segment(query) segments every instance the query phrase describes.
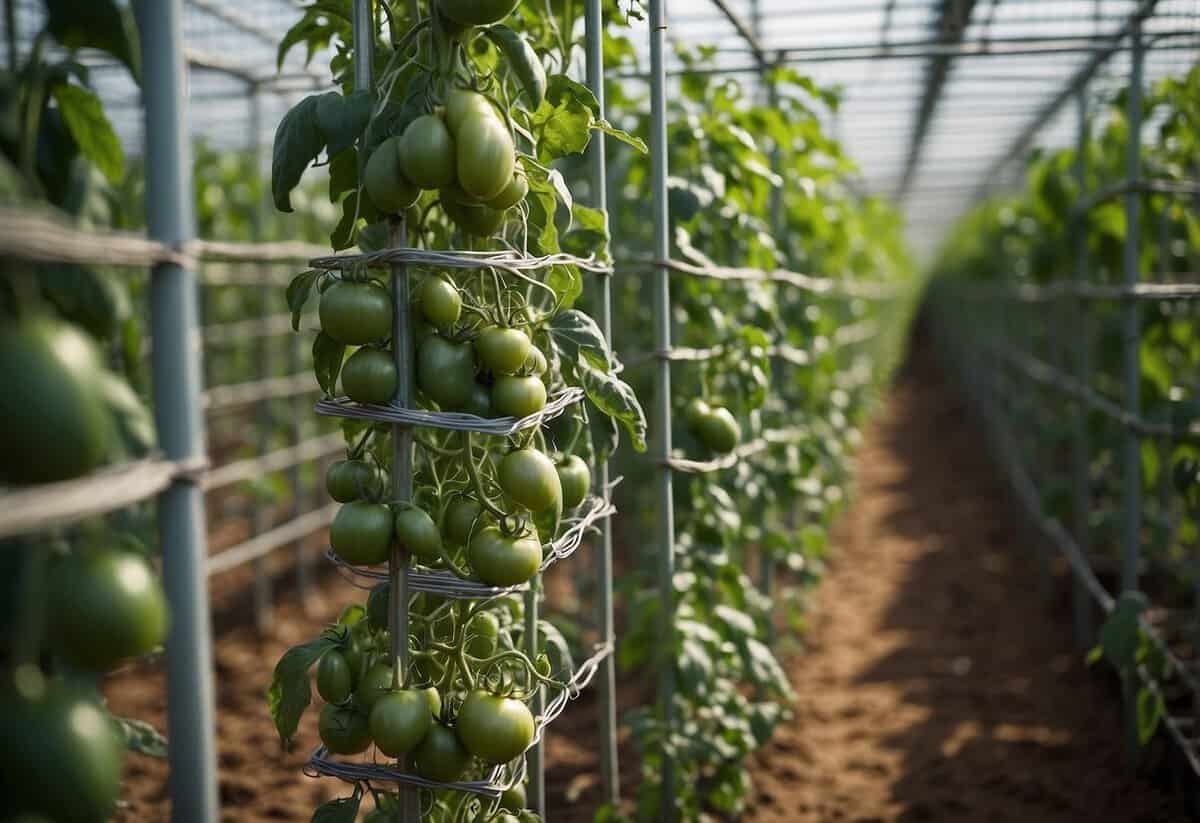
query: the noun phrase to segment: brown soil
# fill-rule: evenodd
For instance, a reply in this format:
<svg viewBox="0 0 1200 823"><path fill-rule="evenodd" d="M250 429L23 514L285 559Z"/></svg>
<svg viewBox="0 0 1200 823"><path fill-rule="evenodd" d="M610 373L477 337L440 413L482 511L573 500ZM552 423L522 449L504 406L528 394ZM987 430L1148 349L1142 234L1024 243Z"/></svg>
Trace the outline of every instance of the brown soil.
<svg viewBox="0 0 1200 823"><path fill-rule="evenodd" d="M1128 771L1121 755L1117 703L1105 685L1080 665L1062 615L1048 612L1038 595L1033 562L1021 554L1022 536L974 430L920 345L868 436L859 464L856 502L836 532L836 557L813 599L810 647L788 665L797 698L794 714L753 764L756 793L747 819L755 821L1156 821L1177 819L1178 802ZM315 723L306 718L293 753L282 754L262 701L273 664L286 647L312 635L358 593L335 577L325 576L307 612L282 593L274 627L264 639L253 633L244 598L223 598L234 611L219 620L215 644L222 801L227 821L308 820L314 806L339 792L337 783L305 778L299 769L315 741ZM599 798L594 696L588 692L557 720L548 739L547 800L553 823L589 821ZM164 725L164 685L161 673L150 667L111 678L105 690L115 711ZM167 820L166 764L134 756L127 767L129 808L117 819L129 821ZM625 796L630 798L637 758L626 735L621 744ZM632 681L621 686L622 705L631 706L642 684Z"/></svg>

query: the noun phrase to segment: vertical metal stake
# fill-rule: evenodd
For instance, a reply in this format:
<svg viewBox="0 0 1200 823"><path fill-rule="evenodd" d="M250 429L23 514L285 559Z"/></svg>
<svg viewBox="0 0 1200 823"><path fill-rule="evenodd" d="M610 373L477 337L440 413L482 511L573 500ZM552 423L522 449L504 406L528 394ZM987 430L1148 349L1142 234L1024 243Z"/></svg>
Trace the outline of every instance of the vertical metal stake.
<svg viewBox="0 0 1200 823"><path fill-rule="evenodd" d="M1073 403L1071 426L1072 430L1071 460L1072 466L1072 486L1075 538L1082 557L1088 559L1090 552L1090 537L1089 516L1091 502L1089 440L1087 425L1087 408L1080 399ZM1077 652L1084 653L1092 646L1092 606L1090 594L1078 574L1072 571L1072 612ZM1088 304L1080 298L1072 304L1075 311L1074 338L1075 342L1074 361L1077 382L1082 386L1090 385L1090 369ZM1086 149L1088 138L1088 114L1087 85L1083 84L1077 92L1077 133L1075 173L1080 200L1085 196L1087 181ZM1076 254L1075 280L1078 285L1084 284L1088 276L1087 216L1078 213L1074 227Z"/></svg>
<svg viewBox="0 0 1200 823"><path fill-rule="evenodd" d="M169 747L169 783L173 820L183 823L215 823L219 813L215 743L213 664L206 567L207 555L203 494L195 476L178 477L158 498L158 518L165 586L172 617L167 643L168 737L175 743ZM144 64L143 91L146 108L146 203L150 237L178 249L194 238L192 169L187 108L187 83L182 34L183 0L140 0L136 5ZM196 280L194 274L176 263L155 265L151 278L153 395L159 443L168 458L178 461L201 461L205 456Z"/></svg>
<svg viewBox="0 0 1200 823"><path fill-rule="evenodd" d="M527 794L527 803L532 810L541 815L545 810L544 763L544 746L548 729L543 727L541 739L526 752L526 763L529 786ZM538 609L542 577L538 573L530 582L529 588L524 594L524 622L525 652L531 660L535 660L539 652L538 627ZM540 717L543 711L543 690L539 687L531 698L531 710L535 717Z"/></svg>
<svg viewBox="0 0 1200 823"><path fill-rule="evenodd" d="M261 634L269 631L272 621L272 586L267 567L267 557L260 556L253 559L254 591L254 613L256 628ZM248 99L250 111L249 150L254 161L256 173L260 173L264 167L261 161L259 139L262 127L261 100L254 85L248 87ZM260 456L269 450L272 425L271 399L265 397L258 402L256 450ZM264 333L258 336L256 341L257 361L264 377L274 377L272 339ZM252 216L252 236L255 241L263 240L265 216L265 198L258 198ZM253 517L253 531L256 536L265 531L270 521L266 507L260 500L255 506ZM265 319L275 296L273 287L265 284L261 289L258 317ZM260 269L265 272L270 268L264 265Z"/></svg>

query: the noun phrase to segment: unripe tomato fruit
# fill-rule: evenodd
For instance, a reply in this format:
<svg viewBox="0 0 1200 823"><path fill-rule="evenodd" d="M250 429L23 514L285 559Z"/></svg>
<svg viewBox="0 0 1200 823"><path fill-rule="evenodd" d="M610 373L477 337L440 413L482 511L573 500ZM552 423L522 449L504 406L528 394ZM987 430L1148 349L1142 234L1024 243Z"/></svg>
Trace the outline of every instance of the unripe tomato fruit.
<svg viewBox="0 0 1200 823"><path fill-rule="evenodd" d="M522 418L537 413L545 407L547 400L546 386L538 376L514 376L504 375L497 378L491 390L491 407L498 415Z"/></svg>
<svg viewBox="0 0 1200 823"><path fill-rule="evenodd" d="M499 635L500 625L498 619L490 612L480 611L473 616L468 624L465 632L467 653L471 656L480 659L488 658L494 654L496 649Z"/></svg>
<svg viewBox="0 0 1200 823"><path fill-rule="evenodd" d="M348 397L355 402L382 405L387 404L394 396L398 383L398 374L392 355L388 352L378 349L364 347L357 350L346 361L342 368L341 377L342 387Z"/></svg>
<svg viewBox="0 0 1200 823"><path fill-rule="evenodd" d="M542 546L535 535L513 536L504 535L496 526L489 526L481 530L472 537L468 550L468 559L474 571L485 584L499 587L517 585L526 582L535 575L542 561Z"/></svg>
<svg viewBox="0 0 1200 823"><path fill-rule="evenodd" d="M436 524L427 512L418 508L412 507L401 509L395 516L394 523L396 540L421 560L431 561L438 559L442 548L441 535Z"/></svg>
<svg viewBox="0 0 1200 823"><path fill-rule="evenodd" d="M500 803L500 808L513 812L519 812L525 808L527 803L527 797L524 784L517 784L505 790L501 796Z"/></svg>
<svg viewBox="0 0 1200 823"><path fill-rule="evenodd" d="M391 586L389 581L383 581L372 588L367 600L366 613L369 627L377 631L381 631L387 629L389 625L390 595Z"/></svg>
<svg viewBox="0 0 1200 823"><path fill-rule="evenodd" d="M547 359L543 352L535 346L531 346L530 353L522 367L521 372L531 374L540 377L546 373L549 367Z"/></svg>
<svg viewBox="0 0 1200 823"><path fill-rule="evenodd" d="M322 656L318 664L316 681L318 693L325 702L339 705L349 699L353 690L353 677L347 659L336 649L328 652Z"/></svg>
<svg viewBox="0 0 1200 823"><path fill-rule="evenodd" d="M482 507L480 503L470 498L458 496L447 506L443 519L443 533L447 542L455 546L465 546L470 538L472 533L482 512Z"/></svg>
<svg viewBox="0 0 1200 823"><path fill-rule="evenodd" d="M390 137L382 142L374 151L369 158L364 169L364 184L369 198L379 211L385 214L398 214L414 204L420 195L420 188L405 178L400 166L400 137Z"/></svg>
<svg viewBox="0 0 1200 823"><path fill-rule="evenodd" d="M354 704L365 712L370 712L378 700L385 694L392 690L393 676L393 667L382 661L377 661L368 669L355 689L354 694Z"/></svg>
<svg viewBox="0 0 1200 823"><path fill-rule="evenodd" d="M32 320L0 327L0 377L10 389L0 393L0 476L12 483L37 483L61 481L82 475L96 468L104 460L115 437L114 423L102 397L96 376L104 367L97 348L86 335L72 327L45 320Z"/></svg>
<svg viewBox="0 0 1200 823"><path fill-rule="evenodd" d="M574 508L583 502L590 490L591 479L590 470L586 462L576 455L571 455L565 457L556 464L556 469L562 490L563 506L566 509Z"/></svg>
<svg viewBox="0 0 1200 823"><path fill-rule="evenodd" d="M470 761L470 755L459 740L454 730L439 723L434 723L413 753L414 768L417 774L427 779L442 782L454 782L462 776Z"/></svg>
<svg viewBox="0 0 1200 823"><path fill-rule="evenodd" d="M369 725L371 736L378 748L388 757L399 757L413 750L429 731L434 721L427 698L418 690L402 689L388 692L378 698L370 712Z"/></svg>
<svg viewBox="0 0 1200 823"><path fill-rule="evenodd" d="M495 764L508 762L524 752L533 740L535 730L534 719L528 707L522 702L513 698L503 697L480 690L476 690L467 695L456 721L456 732L468 752L488 763Z"/></svg>
<svg viewBox="0 0 1200 823"><path fill-rule="evenodd" d="M50 590L50 608L53 638L61 653L76 666L94 672L107 672L126 659L149 653L164 641L167 629L168 611L165 595L159 582L144 559L137 555L122 550L75 554L56 566Z"/></svg>
<svg viewBox="0 0 1200 823"><path fill-rule="evenodd" d="M319 305L319 315L322 331L336 341L348 345L362 345L383 340L391 335L393 310L391 296L384 287L373 281L362 282L339 280L327 288L321 295Z"/></svg>
<svg viewBox="0 0 1200 823"><path fill-rule="evenodd" d="M685 421L688 429L698 436L701 428L702 422L710 412L711 408L707 402L700 398L693 398L685 408Z"/></svg>
<svg viewBox="0 0 1200 823"><path fill-rule="evenodd" d="M428 705L431 716L435 719L440 716L442 708L442 701L441 696L436 687L430 686L420 690L420 692Z"/></svg>
<svg viewBox="0 0 1200 823"><path fill-rule="evenodd" d="M528 180L525 174L518 170L499 193L486 202L489 207L502 211L511 207L524 200L529 190Z"/></svg>
<svg viewBox="0 0 1200 823"><path fill-rule="evenodd" d="M378 497L383 487L383 478L381 470L373 464L363 460L340 460L330 465L326 474L326 488L332 499L343 503L361 499L372 499Z"/></svg>
<svg viewBox="0 0 1200 823"><path fill-rule="evenodd" d="M497 117L497 113L485 96L472 90L454 87L448 92L445 99L445 121L452 134L457 140L463 123L468 117L479 116L486 116Z"/></svg>
<svg viewBox="0 0 1200 823"><path fill-rule="evenodd" d="M454 139L441 118L431 113L417 118L404 130L399 148L401 169L407 179L424 189L434 189L451 184L455 179L455 150Z"/></svg>
<svg viewBox="0 0 1200 823"><path fill-rule="evenodd" d="M740 427L731 412L723 407L713 407L708 414L701 420L698 433L700 438L708 448L720 454L725 454L733 451L738 445L741 435Z"/></svg>
<svg viewBox="0 0 1200 823"><path fill-rule="evenodd" d="M475 384L474 353L469 343L455 343L433 334L420 344L417 360L417 381L420 389L444 410L456 410L466 403Z"/></svg>
<svg viewBox="0 0 1200 823"><path fill-rule="evenodd" d="M458 410L487 419L492 418L494 413L491 390L485 385L475 383L472 387L468 400Z"/></svg>
<svg viewBox="0 0 1200 823"><path fill-rule="evenodd" d="M367 715L353 707L344 707L326 703L321 712L318 727L319 735L322 742L331 753L345 755L357 754L366 750L371 741Z"/></svg>
<svg viewBox="0 0 1200 823"><path fill-rule="evenodd" d="M454 194L442 188L440 198L444 211L457 227L467 235L479 237L488 237L497 233L504 224L505 214L503 210L495 209L485 204L471 204L463 202Z"/></svg>
<svg viewBox="0 0 1200 823"><path fill-rule="evenodd" d="M366 615L364 607L360 604L349 604L343 608L338 618L337 624L353 628L358 625Z"/></svg>
<svg viewBox="0 0 1200 823"><path fill-rule="evenodd" d="M553 462L541 452L527 448L509 452L500 462L498 470L499 483L504 492L516 503L534 512L542 511L560 503L562 499L562 488Z"/></svg>
<svg viewBox="0 0 1200 823"><path fill-rule="evenodd" d="M353 501L343 505L338 511L330 527L330 543L335 553L346 562L356 565L372 565L387 562L393 535L394 524L391 511L386 505L361 501Z"/></svg>
<svg viewBox="0 0 1200 823"><path fill-rule="evenodd" d="M463 25L486 25L498 22L508 16L519 5L519 0L438 0L438 7L447 18Z"/></svg>
<svg viewBox="0 0 1200 823"><path fill-rule="evenodd" d="M429 276L417 288L417 297L423 315L428 322L439 329L447 329L457 322L461 314L462 299L458 289L444 278L439 276Z"/></svg>
<svg viewBox="0 0 1200 823"><path fill-rule="evenodd" d="M514 374L522 367L529 356L532 346L529 336L520 329L492 326L482 331L476 339L474 344L479 363L484 368L498 374Z"/></svg>
<svg viewBox="0 0 1200 823"><path fill-rule="evenodd" d="M513 179L515 164L515 147L508 129L498 116L488 113L467 114L456 133L455 140L457 164L457 176L460 187L471 196L484 201L497 197Z"/></svg>

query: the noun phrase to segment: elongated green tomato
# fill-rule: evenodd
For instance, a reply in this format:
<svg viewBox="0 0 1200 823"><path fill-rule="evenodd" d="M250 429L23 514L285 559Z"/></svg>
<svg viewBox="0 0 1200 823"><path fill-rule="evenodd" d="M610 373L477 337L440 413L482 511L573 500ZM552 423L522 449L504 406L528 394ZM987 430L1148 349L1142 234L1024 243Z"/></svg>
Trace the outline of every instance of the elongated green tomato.
<svg viewBox="0 0 1200 823"><path fill-rule="evenodd" d="M356 687L354 693L354 703L363 711L369 713L380 698L392 689L393 677L393 668L381 659L369 667Z"/></svg>
<svg viewBox="0 0 1200 823"><path fill-rule="evenodd" d="M400 168L400 137L390 137L382 142L369 157L363 173L364 183L369 198L379 211L385 214L396 214L401 213L416 202L420 194L420 189L406 178Z"/></svg>
<svg viewBox="0 0 1200 823"><path fill-rule="evenodd" d="M355 565L376 565L387 561L393 534L393 519L391 511L386 505L361 501L352 501L341 506L330 526L330 543L335 553L346 562Z"/></svg>
<svg viewBox="0 0 1200 823"><path fill-rule="evenodd" d="M488 25L504 19L518 6L520 0L438 0L438 7L447 18L466 26Z"/></svg>
<svg viewBox="0 0 1200 823"><path fill-rule="evenodd" d="M524 200L529 190L528 180L523 171L517 170L509 181L499 193L486 202L489 207L502 211L511 207Z"/></svg>
<svg viewBox="0 0 1200 823"><path fill-rule="evenodd" d="M466 546L482 512L482 505L477 501L468 497L458 496L448 505L443 518L443 532L446 542L454 546Z"/></svg>
<svg viewBox="0 0 1200 823"><path fill-rule="evenodd" d="M442 547L441 535L436 524L428 513L418 507L402 508L395 516L395 535L400 544L420 559L430 561L439 559Z"/></svg>
<svg viewBox="0 0 1200 823"><path fill-rule="evenodd" d="M0 378L9 389L0 393L0 477L12 483L38 483L65 480L85 474L101 464L115 440L114 422L105 406L95 377L103 368L99 352L88 336L71 327L46 320L32 320L0 327Z"/></svg>
<svg viewBox="0 0 1200 823"><path fill-rule="evenodd" d="M105 551L78 553L55 565L49 594L52 635L57 648L73 665L94 672L109 671L124 660L149 653L164 641L167 629L168 612L164 590L144 559L128 551Z"/></svg>
<svg viewBox="0 0 1200 823"><path fill-rule="evenodd" d="M473 204L465 203L449 195L443 188L440 198L444 211L460 230L468 235L478 237L489 237L497 233L504 224L505 214L503 210L494 209L484 204Z"/></svg>
<svg viewBox="0 0 1200 823"><path fill-rule="evenodd" d="M439 329L447 329L457 322L461 314L462 300L457 288L441 276L431 276L424 279L417 289L417 298L420 304L422 313L431 325Z"/></svg>
<svg viewBox="0 0 1200 823"><path fill-rule="evenodd" d="M547 403L547 393L545 385L538 376L514 376L502 375L496 379L491 392L491 406L498 415L523 418L542 410Z"/></svg>
<svg viewBox="0 0 1200 823"><path fill-rule="evenodd" d="M522 367L529 356L532 344L528 335L521 329L492 326L483 330L475 340L475 349L480 365L496 374L515 374Z"/></svg>
<svg viewBox="0 0 1200 823"><path fill-rule="evenodd" d="M496 526L490 526L481 530L471 539L468 551L468 559L474 571L484 583L493 586L510 586L525 583L535 575L542 561L542 546L535 535L513 536L504 535Z"/></svg>
<svg viewBox="0 0 1200 823"><path fill-rule="evenodd" d="M591 482L590 470L586 462L576 454L565 457L556 464L556 469L562 489L563 505L565 509L574 508L582 503L590 490Z"/></svg>
<svg viewBox="0 0 1200 823"><path fill-rule="evenodd" d="M441 118L431 113L417 118L409 124L402 135L399 149L401 170L407 179L424 189L434 189L451 184L456 179L454 138Z"/></svg>
<svg viewBox="0 0 1200 823"><path fill-rule="evenodd" d="M531 346L530 353L521 369L522 373L535 375L540 377L546 374L549 368L547 359L540 349L535 346Z"/></svg>
<svg viewBox="0 0 1200 823"><path fill-rule="evenodd" d="M40 815L51 821L108 821L118 796L125 749L110 717L92 698L60 681L49 681L41 688L25 693L7 689L0 690L0 737L5 743L0 749L0 794L6 819L22 814Z"/></svg>
<svg viewBox="0 0 1200 823"><path fill-rule="evenodd" d="M498 470L499 483L504 492L516 503L534 512L539 512L560 504L562 500L562 488L553 462L545 455L533 449L526 448L509 452L500 462Z"/></svg>
<svg viewBox="0 0 1200 823"><path fill-rule="evenodd" d="M713 407L707 416L701 420L698 434L705 445L713 451L722 454L726 454L733 451L737 446L741 437L740 426L730 411L723 407Z"/></svg>
<svg viewBox="0 0 1200 823"><path fill-rule="evenodd" d="M699 436L703 421L707 417L711 410L711 408L707 402L700 398L693 398L685 408L685 421L688 428L694 434Z"/></svg>
<svg viewBox="0 0 1200 823"><path fill-rule="evenodd" d="M497 197L513 179L515 164L515 148L509 129L498 116L491 114L471 114L463 120L456 134L456 149L458 181L461 188L470 195L484 201Z"/></svg>
<svg viewBox="0 0 1200 823"><path fill-rule="evenodd" d="M486 659L495 653L499 637L500 625L495 615L486 611L481 611L473 615L467 626L465 633L466 641L466 652L471 656L478 659Z"/></svg>
<svg viewBox="0 0 1200 823"><path fill-rule="evenodd" d="M417 774L427 779L442 782L453 782L458 780L465 771L470 761L470 755L459 740L454 730L438 722L433 724L413 753L414 766Z"/></svg>
<svg viewBox="0 0 1200 823"><path fill-rule="evenodd" d="M398 382L398 373L391 354L383 350L363 347L357 350L346 361L342 368L341 379L343 389L348 397L355 402L381 405L386 404L394 397Z"/></svg>
<svg viewBox="0 0 1200 823"><path fill-rule="evenodd" d="M432 727L433 719L427 698L417 689L402 689L388 692L379 697L370 711L369 722L371 736L378 748L388 757L399 757L415 749Z"/></svg>
<svg viewBox="0 0 1200 823"><path fill-rule="evenodd" d="M498 117L497 113L485 96L472 90L454 87L447 93L445 101L445 121L452 134L457 140L463 123L468 117L477 116L485 116Z"/></svg>
<svg viewBox="0 0 1200 823"><path fill-rule="evenodd" d="M349 706L345 707L327 703L321 711L318 726L320 739L331 753L345 755L357 754L365 751L371 742L368 718L366 714L354 707Z"/></svg>
<svg viewBox="0 0 1200 823"><path fill-rule="evenodd" d="M379 341L389 337L391 333L393 308L390 294L384 287L373 281L362 282L339 280L327 288L321 295L319 306L319 316L323 332L336 341L348 345L362 345Z"/></svg>
<svg viewBox="0 0 1200 823"><path fill-rule="evenodd" d="M474 354L470 343L456 343L435 335L426 338L419 347L417 361L417 383L422 392L444 410L457 410L468 401L475 384L475 373Z"/></svg>
<svg viewBox="0 0 1200 823"><path fill-rule="evenodd" d="M456 732L468 752L488 763L495 764L508 762L524 752L531 743L535 732L534 719L528 707L522 702L513 698L503 697L480 690L476 690L467 695L456 721Z"/></svg>
<svg viewBox="0 0 1200 823"><path fill-rule="evenodd" d="M326 488L332 499L338 502L348 502L361 499L374 499L382 492L383 478L381 470L375 465L363 460L340 460L330 465L326 474Z"/></svg>
<svg viewBox="0 0 1200 823"><path fill-rule="evenodd" d="M500 808L513 812L518 812L526 808L527 800L527 796L524 784L517 784L505 790L501 796L500 803Z"/></svg>
<svg viewBox="0 0 1200 823"><path fill-rule="evenodd" d="M328 652L322 656L317 669L317 690L322 699L328 703L339 704L344 703L351 695L353 688L353 679L349 665L343 655L336 649Z"/></svg>
<svg viewBox="0 0 1200 823"><path fill-rule="evenodd" d="M472 388L470 396L466 402L458 409L465 413L473 414L482 418L491 418L494 413L491 390L485 385L475 383Z"/></svg>

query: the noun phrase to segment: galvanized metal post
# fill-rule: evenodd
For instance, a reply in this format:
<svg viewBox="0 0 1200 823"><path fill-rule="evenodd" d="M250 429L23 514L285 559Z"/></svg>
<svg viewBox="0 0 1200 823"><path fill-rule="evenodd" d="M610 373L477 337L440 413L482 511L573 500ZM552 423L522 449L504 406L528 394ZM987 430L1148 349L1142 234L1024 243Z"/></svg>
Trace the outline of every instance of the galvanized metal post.
<svg viewBox="0 0 1200 823"><path fill-rule="evenodd" d="M769 598L773 597L775 582L775 559L769 550L760 545L760 589ZM769 199L769 219L773 237L781 244L784 235L782 229L782 185L771 188ZM766 84L766 99L768 107L772 110L778 108L778 90L774 80L766 78L764 70L760 75L760 81ZM798 533L802 508L792 505L786 515L790 531ZM751 4L752 26L756 38L761 38L761 17L758 0ZM768 645L773 645L775 638L774 609L767 609L766 641ZM773 145L769 156L770 170L778 175L781 155L779 145ZM774 368L783 368L787 363L781 358L775 358L773 364Z"/></svg>
<svg viewBox="0 0 1200 823"><path fill-rule="evenodd" d="M527 804L534 811L541 814L545 808L544 765L544 744L548 729L543 727L541 739L526 752L526 764L528 779ZM538 626L539 597L541 586L541 574L534 576L524 597L524 640L525 652L534 661L539 653ZM535 717L540 716L543 709L542 689L538 687L531 699L531 709Z"/></svg>
<svg viewBox="0 0 1200 823"><path fill-rule="evenodd" d="M258 556L253 559L254 592L253 603L256 629L262 634L270 630L272 619L272 585L268 573L266 556ZM256 87L252 84L247 88L250 113L249 143L248 150L255 163L256 174L263 169L260 156L259 137L262 127L261 101ZM256 447L258 455L265 454L269 449L272 423L270 398L265 397L258 402L256 425ZM272 339L266 334L259 334L256 341L257 361L263 377L273 377ZM258 198L252 214L252 240L262 241L265 218L265 198ZM256 536L265 531L270 522L267 507L258 501L253 512L253 531ZM260 287L259 317L265 318L275 296L273 288L268 284ZM270 268L262 265L263 270Z"/></svg>
<svg viewBox="0 0 1200 823"><path fill-rule="evenodd" d="M195 476L180 476L158 497L158 518L165 587L172 614L167 644L168 731L172 819L181 823L215 823L219 813L215 744L213 665L206 566L207 554L203 493ZM146 207L150 237L178 249L194 238L195 230L182 25L182 0L141 0L136 5L143 59L143 92L146 110ZM151 277L153 395L159 442L168 459L187 462L201 462L205 455L196 279L193 273L177 263L155 265Z"/></svg>
<svg viewBox="0 0 1200 823"><path fill-rule="evenodd" d="M659 553L658 578L661 612L659 623L661 666L658 700L660 717L666 736L674 735L675 648L674 619L674 550L673 475L669 460L672 446L671 425L671 384L670 361L661 356L656 360L653 420L653 454L657 476L657 546ZM664 46L666 22L665 0L648 0L650 54L651 112L650 151L651 155L654 241L654 257L665 261L670 255L670 229L667 190L668 158ZM658 266L652 276L655 352L666 352L671 346L669 275L666 266ZM675 820L674 762L665 750L662 761L662 806L658 811L657 820Z"/></svg>
<svg viewBox="0 0 1200 823"><path fill-rule="evenodd" d="M1140 173L1142 109L1142 84L1144 55L1141 18L1135 15L1130 32L1130 75L1127 102L1128 137L1126 164L1126 178L1130 188L1125 197L1126 236L1123 251L1124 284L1133 285L1139 281L1140 231L1140 196L1135 185ZM1121 584L1124 590L1138 589L1139 539L1141 515L1141 475L1140 442L1136 432L1126 426L1123 435L1123 482L1121 544L1122 567ZM1121 305L1121 324L1124 388L1123 406L1130 415L1137 416L1140 411L1139 308L1138 301L1126 300Z"/></svg>
<svg viewBox="0 0 1200 823"><path fill-rule="evenodd" d="M596 675L598 696L600 750L599 754L604 802L615 808L620 801L615 678L615 636L613 606L613 540L611 518L601 520L600 534L596 549L597 595L597 619L601 642L610 644L614 651L601 662ZM603 21L601 0L585 0L585 40L587 84L595 95L601 117L606 117L603 56ZM607 179L605 138L603 132L595 132L588 151L593 206L607 215L608 202L606 185ZM598 279L597 309L601 331L611 346L612 340L612 309L610 276L602 274ZM608 503L611 494L608 460L598 460L595 467L595 491Z"/></svg>
<svg viewBox="0 0 1200 823"><path fill-rule="evenodd" d="M1087 559L1090 553L1090 536L1089 517L1091 492L1090 481L1090 449L1086 407L1080 399L1072 405L1071 482L1075 537L1081 556ZM1074 635L1077 652L1084 653L1092 647L1092 607L1090 594L1078 574L1072 573L1072 608ZM1082 386L1090 385L1090 325L1085 301L1077 298L1073 304L1075 319L1073 332L1074 344L1074 363L1077 382ZM1077 130L1075 172L1080 201L1084 199L1087 186L1087 169L1086 150L1088 138L1088 113L1087 84L1082 84L1077 93ZM1074 228L1076 259L1074 278L1077 285L1082 287L1088 276L1087 217L1081 212L1076 215Z"/></svg>

